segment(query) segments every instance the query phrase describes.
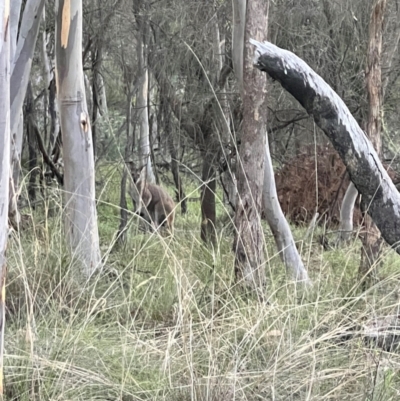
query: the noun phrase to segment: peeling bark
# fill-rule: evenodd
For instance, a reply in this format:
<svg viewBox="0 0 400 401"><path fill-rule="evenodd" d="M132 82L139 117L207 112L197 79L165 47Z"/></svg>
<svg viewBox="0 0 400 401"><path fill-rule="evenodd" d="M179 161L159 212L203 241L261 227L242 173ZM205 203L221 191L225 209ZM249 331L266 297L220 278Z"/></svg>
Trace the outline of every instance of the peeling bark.
<svg viewBox="0 0 400 401"><path fill-rule="evenodd" d="M378 154L342 100L322 78L317 74L302 60L291 52L282 49L268 42L262 43L251 39L251 43L257 47L255 66L259 69L269 74L273 79L278 80L285 89L294 96L313 118L316 123L325 133L337 151L347 168L351 180L362 195L362 205L366 208L380 230L385 240L400 254L398 243L400 236L400 195L379 159Z"/></svg>

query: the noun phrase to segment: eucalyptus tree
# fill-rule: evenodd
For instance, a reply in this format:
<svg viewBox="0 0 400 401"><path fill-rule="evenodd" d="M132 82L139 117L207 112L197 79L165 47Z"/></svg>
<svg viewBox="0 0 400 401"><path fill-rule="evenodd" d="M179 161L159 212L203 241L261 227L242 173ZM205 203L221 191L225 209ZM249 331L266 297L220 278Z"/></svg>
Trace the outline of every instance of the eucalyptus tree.
<svg viewBox="0 0 400 401"><path fill-rule="evenodd" d="M382 62L383 40L382 41L384 19L387 0L374 0L371 9L371 14L369 26L369 34L366 69L366 86L368 97L368 112L366 126L366 132L378 155L382 160L381 116L383 99L382 80L382 73L381 66ZM364 221L365 229L362 238L361 260L359 271L360 276L365 279L370 274L371 270L375 263L379 254L381 239L380 232L368 214L368 207L364 211Z"/></svg>
<svg viewBox="0 0 400 401"><path fill-rule="evenodd" d="M82 0L59 0L56 4L56 71L61 130L63 142L64 170L65 210L64 223L67 243L72 253L81 262L84 274L89 277L101 264L95 195L95 179L93 146L90 120L87 108L83 73L82 56Z"/></svg>
<svg viewBox="0 0 400 401"><path fill-rule="evenodd" d="M18 226L20 220L17 206L18 188L18 180L20 168L20 159L22 147L22 108L29 80L32 62L42 14L45 0L28 0L25 5L21 19L20 16L20 10L21 2L17 0L12 2L11 26L13 58L11 64L11 90L10 94L11 132L11 159L13 174L10 186L10 200L9 211L10 219L14 226ZM18 39L15 43L18 26L20 26Z"/></svg>
<svg viewBox="0 0 400 401"><path fill-rule="evenodd" d="M244 42L244 51L241 63L240 56L234 58L236 65L235 73L239 82L243 104L243 121L241 137L241 145L239 150L237 171L238 183L238 201L236 202L235 221L236 228L233 249L235 256L235 274L237 280L254 289L261 298L265 282L264 261L264 236L261 223L262 197L264 178L266 123L266 77L257 73L253 67L253 49L249 42L250 37L265 40L268 20L268 0L246 1L246 11L244 17L242 9L240 23L245 25L237 35L238 42ZM236 43L232 43L233 53L235 53ZM239 9L242 1L238 0L237 4ZM240 66L244 66L241 73Z"/></svg>
<svg viewBox="0 0 400 401"><path fill-rule="evenodd" d="M5 290L6 268L6 253L8 234L8 215L9 193L10 163L10 74L10 26L9 22L10 14L10 0L0 1L0 102L0 396L3 397L3 371L4 341L5 315Z"/></svg>
<svg viewBox="0 0 400 401"><path fill-rule="evenodd" d="M147 56L148 52L148 47L147 43L149 34L148 22L145 17L146 13L144 12L145 2L136 2L135 12L138 29L137 30L136 40L138 67L140 77L139 82L136 100L137 100L136 106L138 111L139 125L140 129L139 146L139 151L140 167L146 167L146 179L151 183L155 183L155 177L152 164L150 142L149 109L148 101L149 97L149 76Z"/></svg>

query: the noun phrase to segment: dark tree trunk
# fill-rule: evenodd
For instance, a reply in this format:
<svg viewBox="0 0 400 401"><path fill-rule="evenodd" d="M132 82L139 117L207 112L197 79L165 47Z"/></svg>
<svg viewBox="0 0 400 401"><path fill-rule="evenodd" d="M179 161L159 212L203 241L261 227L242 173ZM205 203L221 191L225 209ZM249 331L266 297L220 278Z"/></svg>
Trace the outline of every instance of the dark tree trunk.
<svg viewBox="0 0 400 401"><path fill-rule="evenodd" d="M37 169L37 160L36 137L34 123L34 109L33 96L31 82L28 83L26 96L25 101L25 108L24 113L26 124L28 143L29 165L29 173L30 173L28 185L28 194L30 202L34 203L36 196L36 182L38 170Z"/></svg>
<svg viewBox="0 0 400 401"><path fill-rule="evenodd" d="M186 215L187 209L187 202L179 170L178 158L173 136L170 128L170 124L168 110L164 109L164 124L167 137L169 151L171 158L171 170L176 188L177 200L181 207L181 213Z"/></svg>
<svg viewBox="0 0 400 401"><path fill-rule="evenodd" d="M366 82L368 97L368 118L366 126L366 131L368 136L379 156L381 159L382 154L381 127L382 84L381 64L382 56L382 39L383 23L386 4L386 0L377 0L373 3L369 26L369 38L367 58L366 77ZM362 236L361 260L359 268L359 277L364 280L363 286L366 287L380 254L381 246L381 236L380 232L366 210L364 214L364 232Z"/></svg>
<svg viewBox="0 0 400 401"><path fill-rule="evenodd" d="M371 216L381 232L385 240L400 254L399 240L400 236L400 195L381 162L377 153L342 100L321 77L316 74L305 62L292 53L267 42L262 43L251 39L251 43L257 47L257 55L256 68L266 72L274 79L279 81L284 88L296 98L313 118L316 123L325 133L337 151L346 166L352 181L362 196L361 203Z"/></svg>
<svg viewBox="0 0 400 401"><path fill-rule="evenodd" d="M92 81L92 94L93 98L92 117L92 135L93 145L94 157L96 157L97 133L97 118L99 111L99 100L100 96L99 91L99 72L101 67L102 59L102 45L98 43L92 52L92 74L93 72Z"/></svg>
<svg viewBox="0 0 400 401"><path fill-rule="evenodd" d="M201 191L201 210L202 214L201 231L201 239L207 243L215 244L216 238L216 210L215 195L216 187L215 170L213 164L213 154L206 153L203 157L202 181L203 183Z"/></svg>
<svg viewBox="0 0 400 401"><path fill-rule="evenodd" d="M172 143L172 147L170 147L171 157L171 172L172 172L175 185L177 192L177 202L180 204L181 208L181 213L186 215L187 211L187 201L183 186L182 180L179 171L179 167L177 157L176 150L173 144Z"/></svg>
<svg viewBox="0 0 400 401"><path fill-rule="evenodd" d="M57 118L56 103L56 81L54 75L50 83L49 90L49 104L48 104L51 123L50 134L48 152L48 154L52 154L56 145L57 136L60 134L60 130Z"/></svg>
<svg viewBox="0 0 400 401"><path fill-rule="evenodd" d="M129 92L127 96L126 123L126 145L124 159L123 172L121 181L120 200L120 223L117 236L117 244L121 245L126 243L127 237L128 210L126 195L126 190L128 173L126 163L128 162L129 156L131 152L131 145L132 139L130 133L131 122L132 114L132 109L131 105L132 99L132 94Z"/></svg>

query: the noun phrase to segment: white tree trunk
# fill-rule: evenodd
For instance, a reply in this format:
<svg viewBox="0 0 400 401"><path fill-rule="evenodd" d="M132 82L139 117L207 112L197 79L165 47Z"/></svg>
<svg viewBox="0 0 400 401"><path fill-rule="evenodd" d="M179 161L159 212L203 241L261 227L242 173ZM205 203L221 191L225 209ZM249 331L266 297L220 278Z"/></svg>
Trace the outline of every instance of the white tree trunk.
<svg viewBox="0 0 400 401"><path fill-rule="evenodd" d="M139 148L140 164L140 168L146 167L146 171L147 181L151 183L155 183L155 177L153 172L151 160L150 137L148 109L148 82L149 78L148 73L148 67L144 57L144 45L142 39L142 33L139 31L138 40L138 47L139 67L142 75L137 95L137 103L140 132Z"/></svg>
<svg viewBox="0 0 400 401"><path fill-rule="evenodd" d="M53 61L49 57L47 49L47 45L51 36L43 29L42 35L41 52L43 67L43 73L45 84L46 91L49 96L47 96L48 102L47 101L48 109L46 112L49 112L52 121L51 126L50 138L48 148L48 154L51 155L55 146L60 127L59 128L58 107L57 102L50 102L51 91L50 87L52 80L54 76L52 71ZM43 10L43 21L45 21L45 7Z"/></svg>
<svg viewBox="0 0 400 401"><path fill-rule="evenodd" d="M23 13L16 51L12 62L11 73L11 130L12 134L16 132L19 122L19 118L25 96L30 74L31 66L42 14L45 0L28 0Z"/></svg>
<svg viewBox="0 0 400 401"><path fill-rule="evenodd" d="M264 170L263 202L264 210L268 223L274 236L278 251L289 275L297 282L301 282L308 285L311 284L306 270L297 249L288 223L282 211L278 198L275 181L274 174L269 148L268 139L266 139Z"/></svg>
<svg viewBox="0 0 400 401"><path fill-rule="evenodd" d="M243 72L244 44L245 32L246 14L246 10L247 0L233 0L233 16L232 39L232 54L233 68L237 79L239 84L239 89L243 97Z"/></svg>
<svg viewBox="0 0 400 401"><path fill-rule="evenodd" d="M358 195L358 191L351 181L347 189L344 197L342 201L340 212L340 223L338 237L338 243L347 241L351 238L353 230L353 222L354 206Z"/></svg>
<svg viewBox="0 0 400 401"><path fill-rule="evenodd" d="M60 120L63 142L65 205L65 223L66 239L72 253L81 262L84 274L88 277L100 266L101 262L95 198L95 182L94 161L90 121L87 109L83 74L82 57L82 0L59 0L56 4L56 70Z"/></svg>
<svg viewBox="0 0 400 401"><path fill-rule="evenodd" d="M15 54L17 42L18 25L19 23L20 15L22 0L12 0L11 2L10 19L10 60L13 60Z"/></svg>
<svg viewBox="0 0 400 401"><path fill-rule="evenodd" d="M3 367L4 345L5 311L5 289L6 267L6 251L8 235L8 213L9 193L10 159L10 57L10 28L9 21L10 5L9 0L0 2L0 397L3 398Z"/></svg>
<svg viewBox="0 0 400 401"><path fill-rule="evenodd" d="M11 141L11 153L12 175L10 179L10 184L9 215L12 223L16 228L21 220L17 206L19 173L20 171L20 160L22 148L23 122L22 109L30 74L31 66L45 0L28 0L24 9L15 51L11 64L10 99L11 116L10 117ZM12 34L12 39L15 43L16 33L16 26L18 27L20 5L18 0L16 1L15 6L13 0L12 9L13 13L11 22Z"/></svg>

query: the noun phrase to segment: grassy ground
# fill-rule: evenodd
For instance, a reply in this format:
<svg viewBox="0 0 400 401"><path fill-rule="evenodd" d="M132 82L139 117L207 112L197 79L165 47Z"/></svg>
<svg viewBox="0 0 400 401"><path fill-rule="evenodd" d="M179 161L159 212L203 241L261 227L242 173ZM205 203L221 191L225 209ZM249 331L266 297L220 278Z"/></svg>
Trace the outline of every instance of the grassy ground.
<svg viewBox="0 0 400 401"><path fill-rule="evenodd" d="M169 400L173 401L206 400L400 400L399 357L396 351L386 352L368 345L358 336L342 337L346 331L359 327L374 318L399 313L400 259L389 250L385 250L378 283L363 293L357 282L359 243L338 250L324 251L315 239L302 245L302 255L314 284L308 292L297 290L286 278L270 234L266 228L267 303L262 304L235 286L233 274L232 227L221 204L218 210L219 218L229 223L218 227L218 243L215 249L206 249L199 239L200 212L198 202L190 202L187 216L177 215L176 234L173 240L138 231L138 220L132 219L126 246L118 249L112 247L113 237L118 227L118 175L116 171L105 176L99 194L99 216L102 252L106 260L107 274L99 275L84 285L73 261L65 251L61 221L60 193L54 192L45 212L41 206L32 212L33 222L30 228L11 236L8 249L9 260L5 354L5 391L7 400ZM294 233L298 241L304 237L304 230L296 229ZM199 196L194 185L192 196Z"/></svg>

